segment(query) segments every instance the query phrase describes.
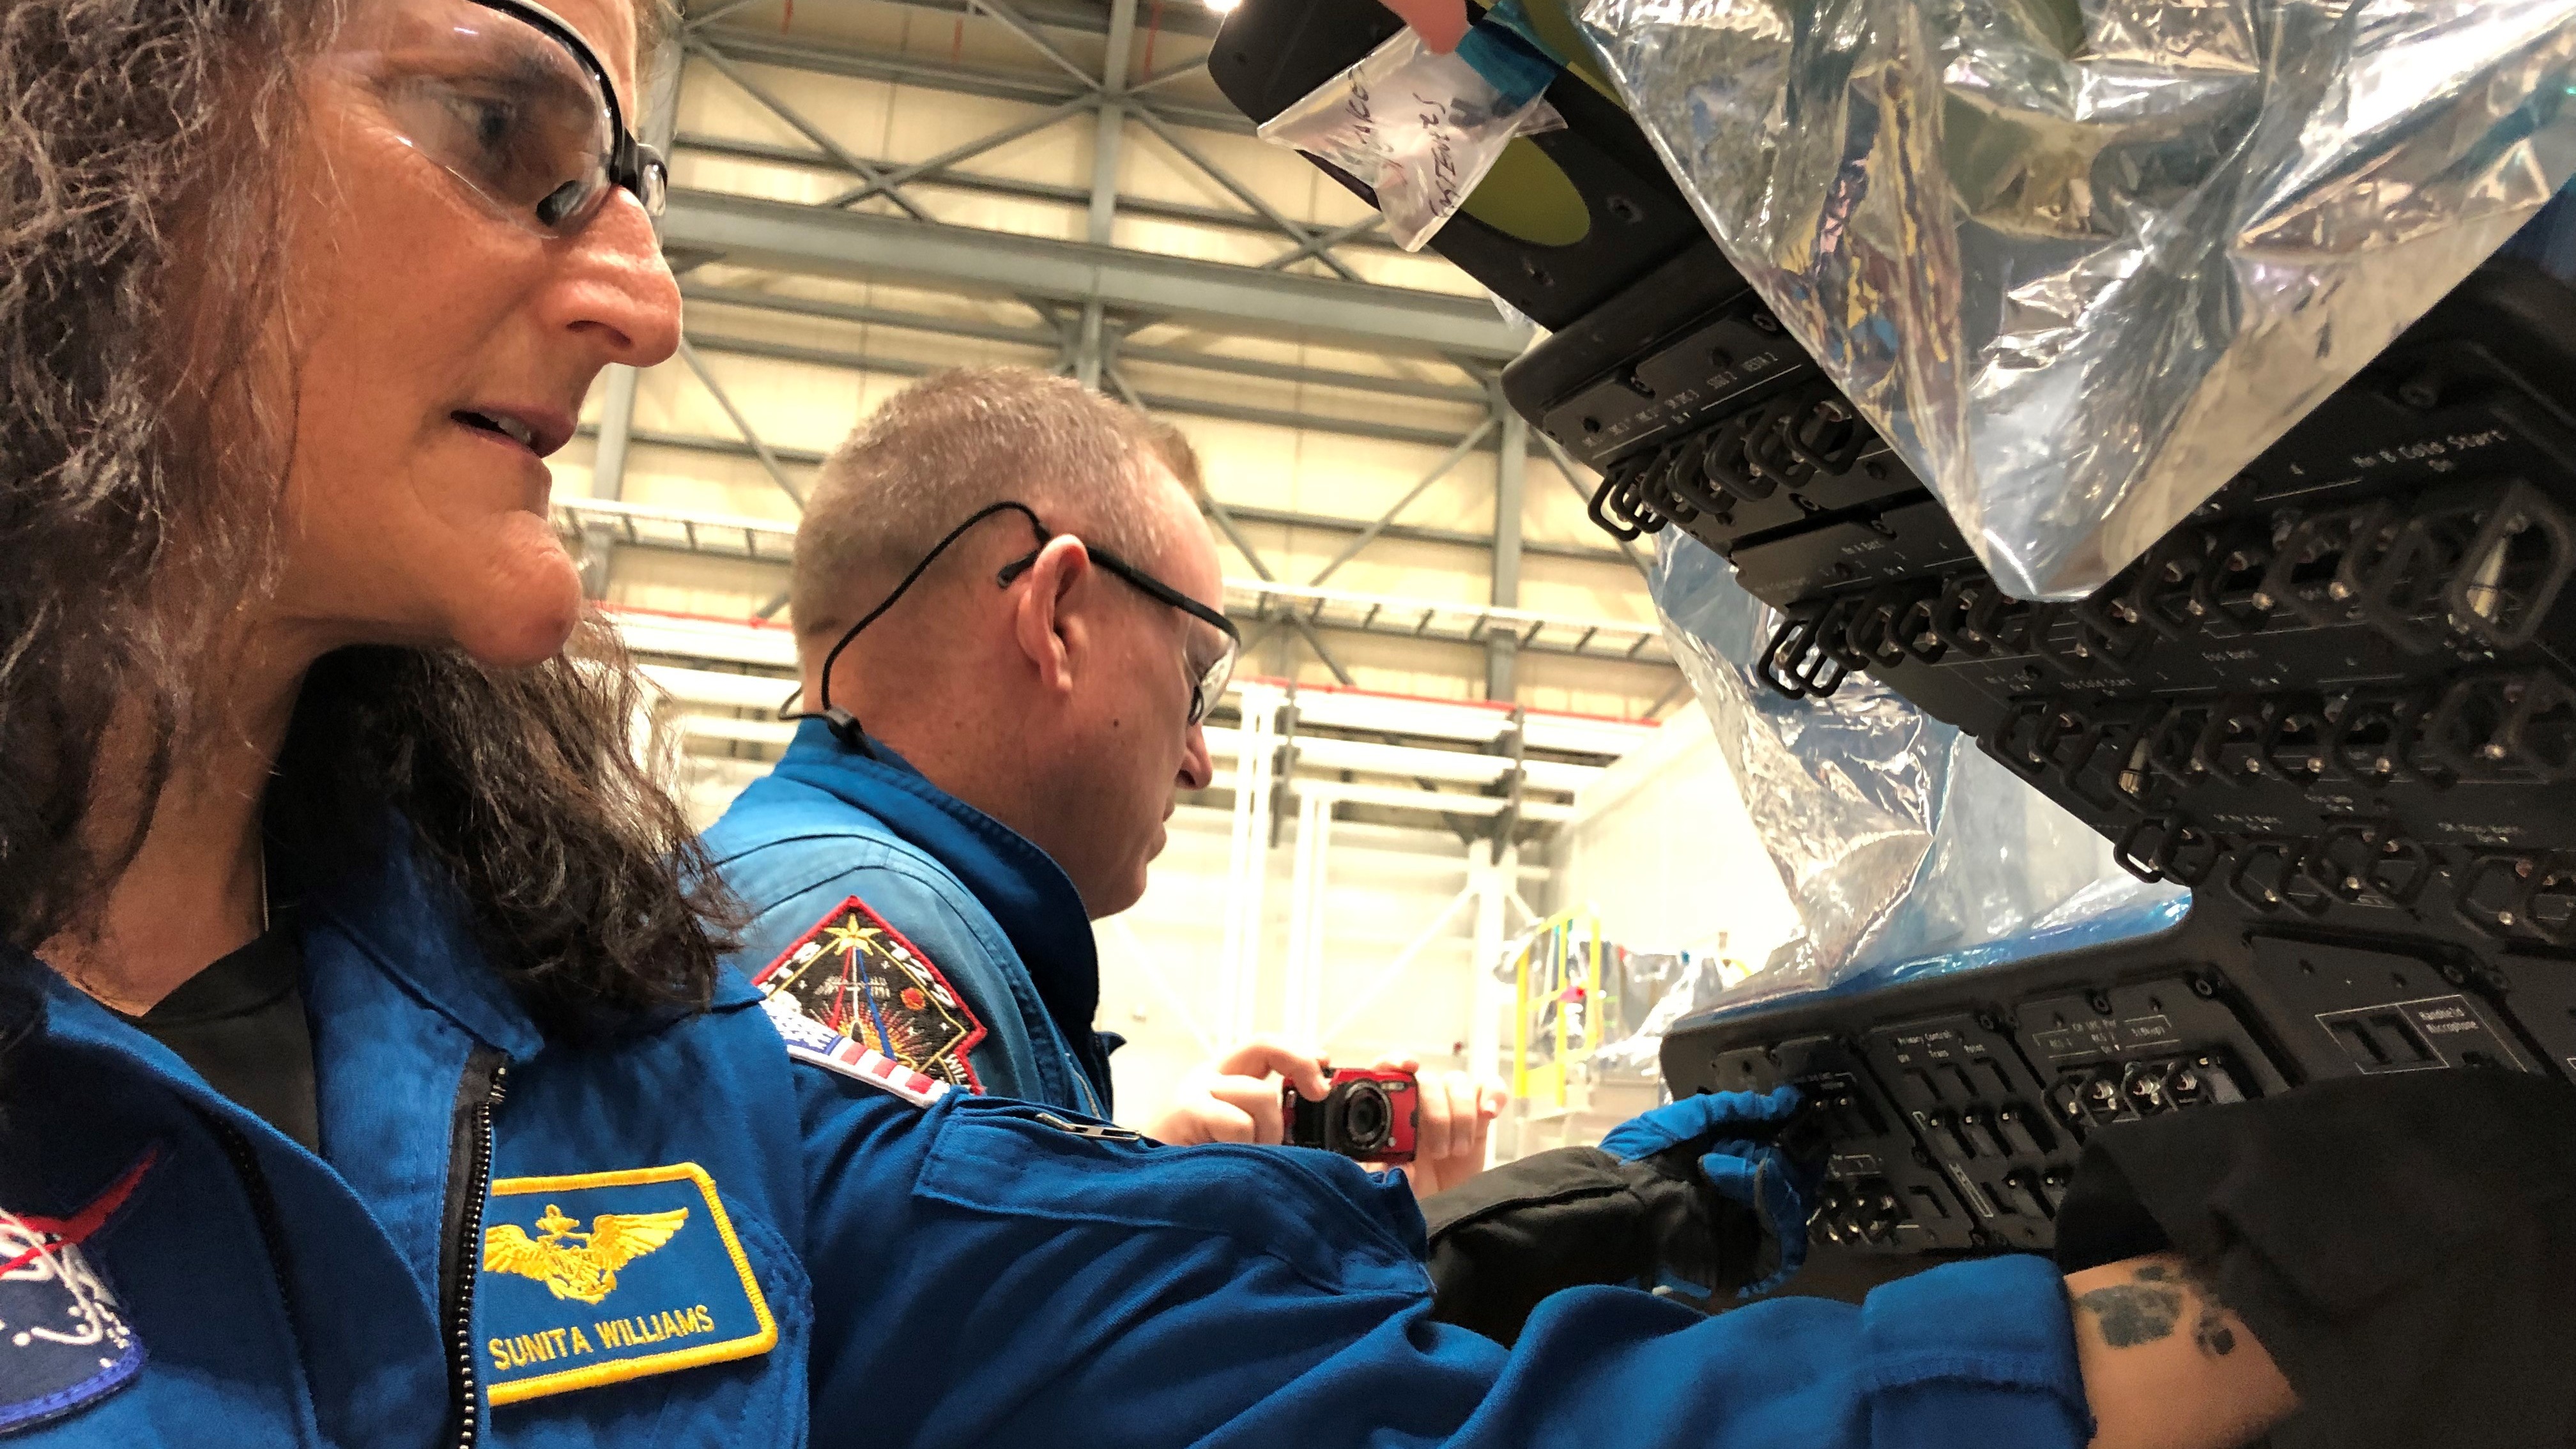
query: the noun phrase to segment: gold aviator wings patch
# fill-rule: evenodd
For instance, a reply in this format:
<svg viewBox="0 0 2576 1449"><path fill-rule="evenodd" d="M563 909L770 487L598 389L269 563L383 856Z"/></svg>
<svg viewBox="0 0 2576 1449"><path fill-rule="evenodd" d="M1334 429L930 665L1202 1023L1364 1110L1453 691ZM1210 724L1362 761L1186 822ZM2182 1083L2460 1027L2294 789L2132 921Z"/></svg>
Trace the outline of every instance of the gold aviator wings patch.
<svg viewBox="0 0 2576 1449"><path fill-rule="evenodd" d="M595 1215L587 1232L550 1202L535 1223L539 1233L533 1238L517 1224L498 1224L484 1233L482 1264L484 1271L508 1273L542 1282L556 1298L598 1305L617 1288L617 1270L667 1244L688 1220L688 1208L652 1213Z"/></svg>

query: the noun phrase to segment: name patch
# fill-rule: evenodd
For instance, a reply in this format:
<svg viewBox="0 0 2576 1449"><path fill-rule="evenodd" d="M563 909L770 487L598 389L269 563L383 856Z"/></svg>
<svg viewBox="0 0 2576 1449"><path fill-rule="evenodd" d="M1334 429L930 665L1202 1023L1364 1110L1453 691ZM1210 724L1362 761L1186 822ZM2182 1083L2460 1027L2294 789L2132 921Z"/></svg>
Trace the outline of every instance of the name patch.
<svg viewBox="0 0 2576 1449"><path fill-rule="evenodd" d="M486 1207L475 1315L489 1400L494 1406L766 1353L777 1343L776 1324L710 1176L694 1163L627 1171L494 1180Z"/></svg>

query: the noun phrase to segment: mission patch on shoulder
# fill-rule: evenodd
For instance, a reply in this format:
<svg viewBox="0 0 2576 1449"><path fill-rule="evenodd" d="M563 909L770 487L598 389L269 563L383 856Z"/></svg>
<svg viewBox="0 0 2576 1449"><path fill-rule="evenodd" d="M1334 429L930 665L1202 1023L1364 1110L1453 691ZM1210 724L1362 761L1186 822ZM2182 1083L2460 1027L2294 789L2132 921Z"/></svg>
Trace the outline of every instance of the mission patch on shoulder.
<svg viewBox="0 0 2576 1449"><path fill-rule="evenodd" d="M0 1210L0 1435L32 1426L82 1407L129 1383L144 1363L145 1348L125 1319L100 1267L89 1259L82 1246L124 1206L158 1157L150 1150L78 1212L58 1218Z"/></svg>
<svg viewBox="0 0 2576 1449"><path fill-rule="evenodd" d="M982 1092L968 1054L986 1036L986 1028L935 964L856 896L845 899L755 978L754 984L770 995L790 997L806 1018L910 1069L968 1092Z"/></svg>
<svg viewBox="0 0 2576 1449"><path fill-rule="evenodd" d="M767 1353L778 1341L776 1323L710 1176L693 1162L635 1170L494 1180L486 1207L475 1314L489 1399L494 1406Z"/></svg>
<svg viewBox="0 0 2576 1449"><path fill-rule="evenodd" d="M928 1107L953 1090L949 1084L916 1071L862 1046L803 1015L791 996L782 992L764 998L764 1010L784 1041L789 1057L874 1085L917 1106Z"/></svg>

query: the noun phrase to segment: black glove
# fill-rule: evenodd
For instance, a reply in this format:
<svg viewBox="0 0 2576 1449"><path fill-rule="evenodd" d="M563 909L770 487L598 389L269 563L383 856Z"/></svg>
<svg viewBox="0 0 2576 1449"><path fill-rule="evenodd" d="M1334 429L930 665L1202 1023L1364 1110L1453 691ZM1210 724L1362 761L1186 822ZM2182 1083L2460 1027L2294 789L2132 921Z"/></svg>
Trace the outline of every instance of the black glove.
<svg viewBox="0 0 2576 1449"><path fill-rule="evenodd" d="M1505 1164L1421 1203L1429 1230L1436 1317L1510 1345L1541 1298L1566 1288L1596 1284L1658 1284L1688 1298L1766 1291L1793 1272L1803 1255L1814 1169L1792 1159L1774 1140L1796 1106L1794 1089L1766 1094L1702 1094L1667 1105L1613 1129L1601 1146L1552 1150Z"/></svg>
<svg viewBox="0 0 2576 1449"><path fill-rule="evenodd" d="M2274 1435L2275 1445L2330 1444L2339 1449L2520 1449L2576 1443L2576 1086L2522 1074L2488 1070L2447 1070L2319 1083L2269 1099L2197 1110L2109 1128L2088 1142L2058 1221L2058 1265L2069 1272L2170 1247L2189 1258L2259 1339L2302 1398L2303 1412Z"/></svg>

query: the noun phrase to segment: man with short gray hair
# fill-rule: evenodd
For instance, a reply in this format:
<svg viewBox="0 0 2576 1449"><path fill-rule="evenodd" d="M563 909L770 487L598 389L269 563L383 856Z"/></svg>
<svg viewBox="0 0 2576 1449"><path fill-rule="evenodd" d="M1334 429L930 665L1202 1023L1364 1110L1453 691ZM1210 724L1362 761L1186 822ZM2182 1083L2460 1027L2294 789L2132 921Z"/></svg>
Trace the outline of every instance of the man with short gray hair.
<svg viewBox="0 0 2576 1449"><path fill-rule="evenodd" d="M1180 792L1207 788L1213 775L1201 722L1223 692L1239 640L1223 613L1218 556L1193 496L1198 464L1177 432L1064 379L1017 368L941 373L893 397L824 464L798 533L790 591L806 714L787 755L709 830L706 841L727 884L757 912L737 964L855 1042L953 1086L1109 1115L1109 1038L1095 1031L1099 967L1090 923L1138 900ZM1191 1074L1181 1102L1152 1124L1164 1140L1281 1140L1279 1074L1321 1098L1323 1073L1312 1055L1255 1042ZM1458 1073L1424 1073L1417 1187L1433 1191L1482 1165L1484 1125L1499 1106Z"/></svg>

